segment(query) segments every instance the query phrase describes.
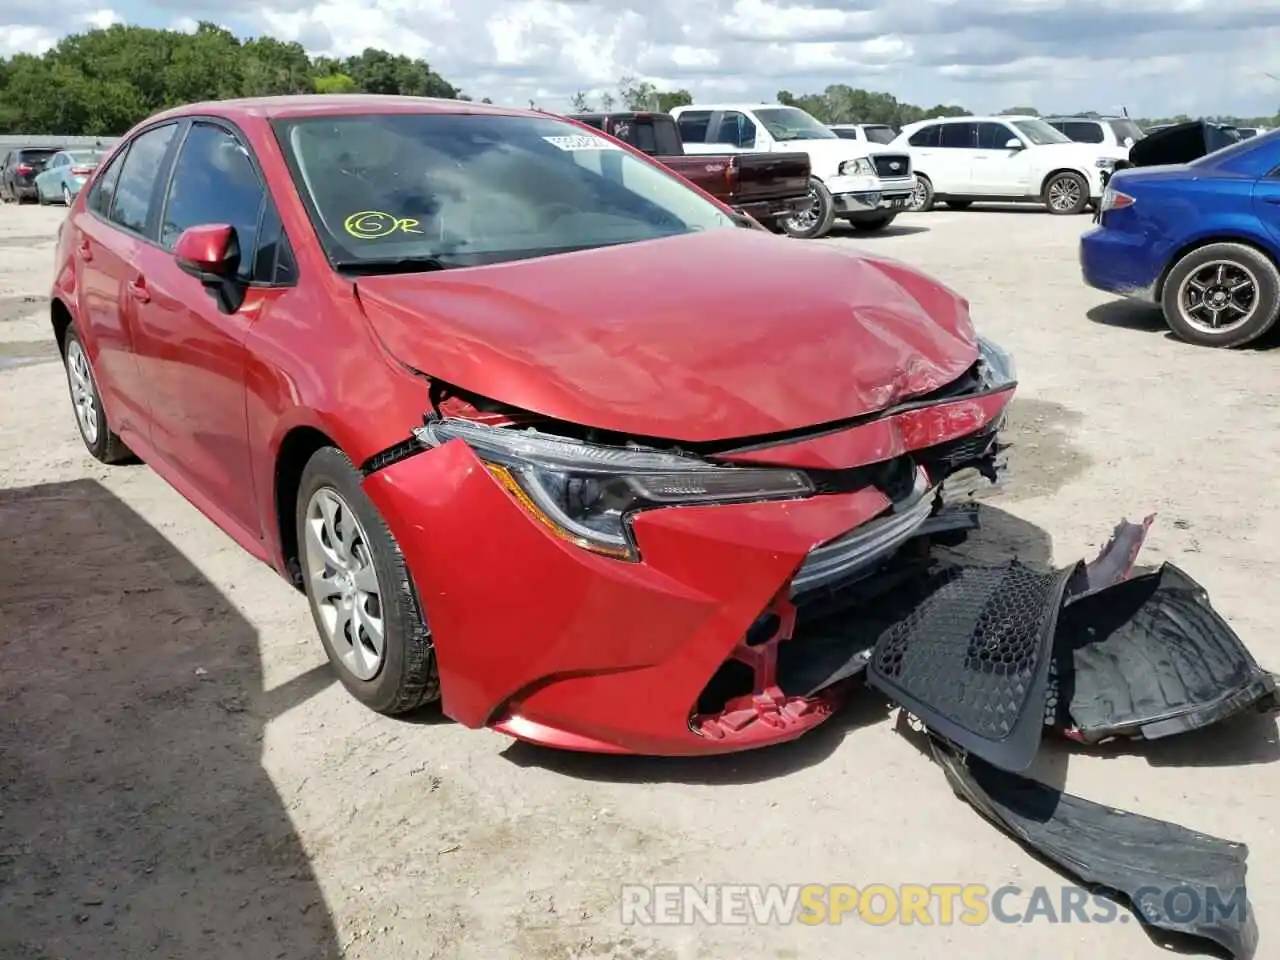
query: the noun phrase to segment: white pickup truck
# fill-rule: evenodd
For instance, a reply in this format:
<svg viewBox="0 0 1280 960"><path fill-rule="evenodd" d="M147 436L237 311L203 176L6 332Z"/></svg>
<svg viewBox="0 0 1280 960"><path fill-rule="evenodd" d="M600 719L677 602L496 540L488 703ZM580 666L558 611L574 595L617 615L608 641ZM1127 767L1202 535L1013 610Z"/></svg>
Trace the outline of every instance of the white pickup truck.
<svg viewBox="0 0 1280 960"><path fill-rule="evenodd" d="M778 104L699 104L672 108L687 154L721 154L734 151L806 153L811 161L811 204L797 212L786 226L790 235L813 239L828 234L835 219L847 220L856 230L868 232L884 229L906 207L916 187L908 152L890 148L878 148L841 137L800 108Z"/></svg>

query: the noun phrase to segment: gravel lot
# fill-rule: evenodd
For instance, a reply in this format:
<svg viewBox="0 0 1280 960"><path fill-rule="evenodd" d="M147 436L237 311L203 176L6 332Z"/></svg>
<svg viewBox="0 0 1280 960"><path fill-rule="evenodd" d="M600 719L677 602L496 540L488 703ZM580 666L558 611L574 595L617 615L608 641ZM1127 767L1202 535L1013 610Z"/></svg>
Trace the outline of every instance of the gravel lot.
<svg viewBox="0 0 1280 960"><path fill-rule="evenodd" d="M47 323L46 296L59 209L0 207L0 947L3 960L143 958L557 958L984 958L1002 951L1024 956L1139 958L1160 955L1136 923L931 926L622 927L618 910L621 884L667 882L971 883L1063 886L1064 882L954 798L941 773L873 696L795 744L730 758L676 762L554 754L427 716L401 722L372 715L332 683L303 598L249 558L144 466L105 468L89 458L78 440ZM1274 587L1280 572L1276 471L1280 458L1280 351L1213 352L1171 341L1158 317L1082 287L1074 245L1088 218L1055 218L1030 209L908 215L883 237L837 238L922 266L970 297L979 326L1016 353L1021 381L1008 488L989 501L985 538L993 548L1064 563L1094 551L1121 517L1159 513L1144 560L1173 559L1200 580L1265 666L1280 667ZM1037 775L1074 793L1250 844L1250 890L1267 957L1280 941L1280 840L1275 813L1280 774L1274 722L1253 718L1141 749L1078 751L1046 746Z"/></svg>

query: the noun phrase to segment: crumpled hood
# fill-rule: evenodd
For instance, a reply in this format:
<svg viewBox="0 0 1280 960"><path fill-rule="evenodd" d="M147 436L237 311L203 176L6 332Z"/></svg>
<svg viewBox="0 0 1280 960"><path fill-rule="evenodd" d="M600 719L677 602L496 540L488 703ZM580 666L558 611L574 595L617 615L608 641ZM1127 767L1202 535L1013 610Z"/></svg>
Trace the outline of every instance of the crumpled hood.
<svg viewBox="0 0 1280 960"><path fill-rule="evenodd" d="M636 436L695 442L745 438L803 428L870 413L946 385L976 361L977 346L965 301L937 282L901 263L811 241L795 241L749 229L721 229L679 237L459 270L360 278L357 291L375 331L393 355L416 370L477 394L545 416Z"/></svg>

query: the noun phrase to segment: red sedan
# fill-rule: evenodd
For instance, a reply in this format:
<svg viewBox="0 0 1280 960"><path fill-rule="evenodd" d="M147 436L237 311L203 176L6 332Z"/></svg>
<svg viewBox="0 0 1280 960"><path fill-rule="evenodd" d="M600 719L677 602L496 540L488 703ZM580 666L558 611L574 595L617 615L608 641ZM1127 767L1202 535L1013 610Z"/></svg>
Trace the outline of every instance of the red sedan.
<svg viewBox="0 0 1280 960"><path fill-rule="evenodd" d="M331 95L196 104L156 116L127 133L74 202L59 237L51 310L79 429L91 454L107 463L138 456L246 549L306 592L327 656L350 693L379 713L401 713L438 698L454 720L569 749L677 755L731 751L794 738L828 717L853 668L813 672L820 645L803 630L811 604L868 577L925 530L953 471L990 462L1015 379L1007 355L973 333L967 302L937 282L894 260L772 236L633 149L580 125L544 114L455 101Z"/></svg>

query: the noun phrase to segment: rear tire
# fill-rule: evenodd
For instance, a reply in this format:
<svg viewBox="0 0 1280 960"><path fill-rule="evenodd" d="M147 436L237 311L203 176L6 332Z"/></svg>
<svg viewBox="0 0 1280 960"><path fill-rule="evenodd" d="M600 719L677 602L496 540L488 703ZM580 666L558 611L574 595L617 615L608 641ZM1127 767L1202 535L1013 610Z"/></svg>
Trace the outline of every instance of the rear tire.
<svg viewBox="0 0 1280 960"><path fill-rule="evenodd" d="M782 228L788 236L799 239L816 239L826 236L830 231L835 218L834 201L829 189L818 178L810 178L810 204L791 217L783 218L779 221Z"/></svg>
<svg viewBox="0 0 1280 960"><path fill-rule="evenodd" d="M313 454L303 470L296 502L295 518L303 582L316 626L328 658L341 682L355 698L379 714L394 715L412 710L439 698L439 684L432 638L402 553L378 511L361 487L361 475L338 448L325 447Z"/></svg>
<svg viewBox="0 0 1280 960"><path fill-rule="evenodd" d="M896 218L896 214L892 214L873 219L857 219L849 221L850 225L856 232L863 233L872 233L881 231L891 225Z"/></svg>
<svg viewBox="0 0 1280 960"><path fill-rule="evenodd" d="M69 188L64 183L62 190L62 197L64 205L69 208L74 201L74 197L71 193Z"/></svg>
<svg viewBox="0 0 1280 960"><path fill-rule="evenodd" d="M1063 172L1051 176L1045 184L1042 199L1051 214L1064 216L1077 215L1084 211L1090 202L1090 187L1082 175L1072 172Z"/></svg>
<svg viewBox="0 0 1280 960"><path fill-rule="evenodd" d="M38 185L36 188L36 194L37 204L41 206L49 205L49 201L47 200L43 191Z"/></svg>
<svg viewBox="0 0 1280 960"><path fill-rule="evenodd" d="M1234 243L1212 243L1187 253L1174 265L1164 283L1161 297L1163 313L1169 326L1181 339L1198 345L1229 348L1244 346L1268 333L1280 317L1280 272L1272 261L1251 246ZM1223 306L1216 311L1210 307L1220 294ZM1212 323L1220 316L1222 322L1216 329ZM1247 308L1248 312L1241 315L1240 308Z"/></svg>
<svg viewBox="0 0 1280 960"><path fill-rule="evenodd" d="M110 430L94 373L86 351L73 323L64 334L63 345L64 369L77 426L85 447L94 458L106 464L117 464L134 460L134 455L118 436Z"/></svg>
<svg viewBox="0 0 1280 960"><path fill-rule="evenodd" d="M917 181L916 187L908 201L906 209L910 212L930 212L934 207L934 189L931 181L927 176L917 173L916 177Z"/></svg>

